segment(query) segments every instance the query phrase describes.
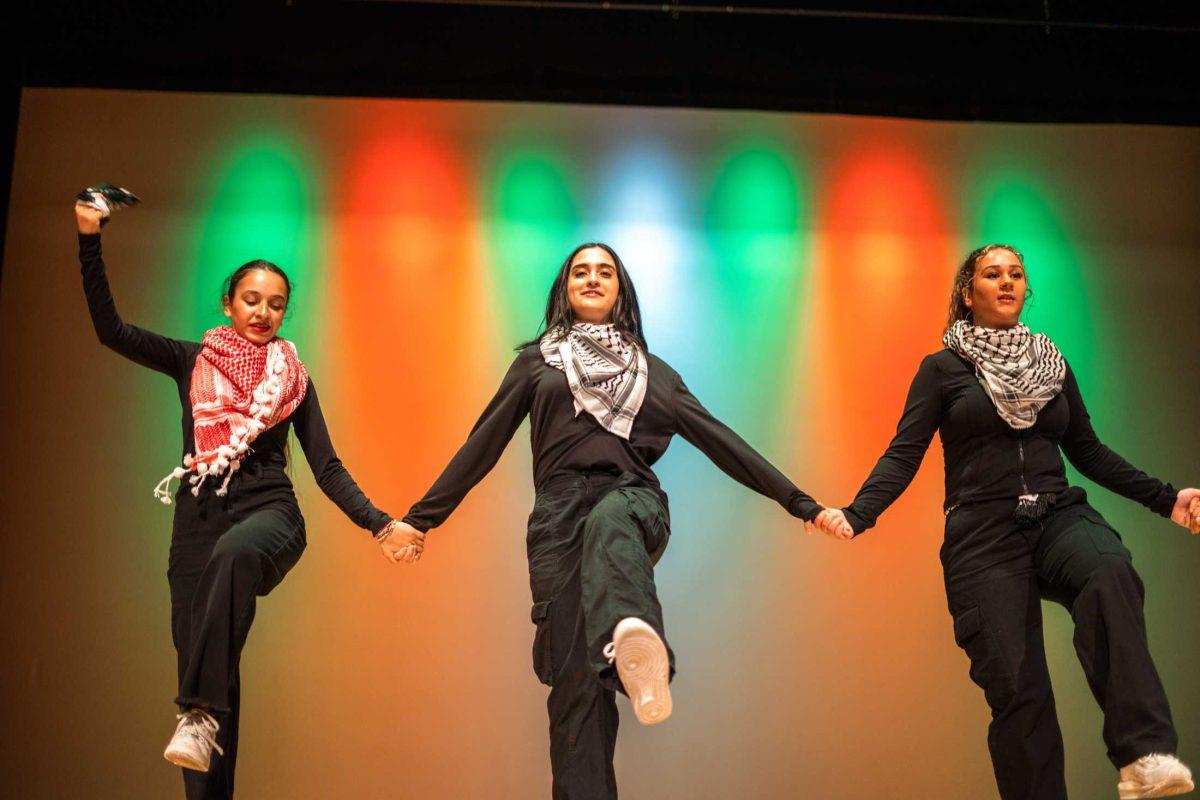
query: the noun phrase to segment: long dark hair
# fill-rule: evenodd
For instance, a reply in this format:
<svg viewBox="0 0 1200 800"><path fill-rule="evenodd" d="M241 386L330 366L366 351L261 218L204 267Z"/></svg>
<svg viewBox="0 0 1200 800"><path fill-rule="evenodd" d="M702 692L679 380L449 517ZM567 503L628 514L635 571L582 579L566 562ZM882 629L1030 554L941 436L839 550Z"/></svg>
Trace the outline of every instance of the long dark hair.
<svg viewBox="0 0 1200 800"><path fill-rule="evenodd" d="M618 280L618 295L612 310L612 322L620 333L637 342L644 351L648 350L642 326L642 319L636 291L632 281L620 258L613 248L606 244L597 242L591 242L578 245L565 259L549 292L543 324L538 336L518 346L517 351L540 342L548 333L557 329L568 332L576 320L568 298L567 286L573 260L582 250L597 247L603 249L612 257Z"/></svg>
<svg viewBox="0 0 1200 800"><path fill-rule="evenodd" d="M287 294L286 299L289 308L293 288L290 280L285 272L277 264L261 259L255 259L240 266L225 279L223 286L223 295L231 304L234 300L237 287L241 280L249 273L255 270L263 270L274 273L282 278L285 284Z"/></svg>
<svg viewBox="0 0 1200 800"><path fill-rule="evenodd" d="M1013 252L1024 269L1025 259L1021 252L1011 245L1000 243L991 243L978 248L970 252L957 270L950 296L948 318L943 334L959 320L973 321L972 311L965 303L964 292L972 284L978 260L994 250L1003 249ZM1026 300L1034 296L1026 268Z"/></svg>

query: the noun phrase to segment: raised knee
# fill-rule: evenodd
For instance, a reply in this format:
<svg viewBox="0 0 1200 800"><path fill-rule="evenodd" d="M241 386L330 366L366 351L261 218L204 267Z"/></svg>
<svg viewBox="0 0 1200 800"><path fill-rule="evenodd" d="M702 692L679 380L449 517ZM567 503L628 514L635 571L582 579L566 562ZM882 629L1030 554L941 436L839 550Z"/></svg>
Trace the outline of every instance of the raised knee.
<svg viewBox="0 0 1200 800"><path fill-rule="evenodd" d="M1101 555L1088 579L1088 584L1095 584L1102 585L1125 582L1132 578L1136 580L1137 576L1132 564L1129 559L1117 554L1110 554L1106 553Z"/></svg>
<svg viewBox="0 0 1200 800"><path fill-rule="evenodd" d="M611 526L628 516L628 505L620 493L615 491L609 493L598 502L587 516L584 524L585 532L588 532Z"/></svg>
<svg viewBox="0 0 1200 800"><path fill-rule="evenodd" d="M214 562L231 565L236 568L257 567L259 559L259 553L257 549L247 543L231 539L222 539L215 545L211 558Z"/></svg>

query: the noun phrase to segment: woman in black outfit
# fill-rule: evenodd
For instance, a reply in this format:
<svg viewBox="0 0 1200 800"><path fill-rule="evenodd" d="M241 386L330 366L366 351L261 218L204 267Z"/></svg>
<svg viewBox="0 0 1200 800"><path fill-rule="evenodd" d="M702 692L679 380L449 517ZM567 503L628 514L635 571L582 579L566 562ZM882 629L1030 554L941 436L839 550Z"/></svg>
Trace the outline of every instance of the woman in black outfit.
<svg viewBox="0 0 1200 800"><path fill-rule="evenodd" d="M116 311L101 255L100 226L122 199L113 187L82 193L76 207L82 275L91 318L100 342L127 358L170 376L177 384L182 410L184 466L174 469L154 493L163 503L170 504L169 480L187 478L176 493L168 571L172 608L172 635L178 658L180 720L164 757L182 767L187 798L227 798L233 795L240 687L239 658L255 612L256 597L268 594L297 562L306 544L304 521L285 470L288 430L293 426L320 488L356 525L376 533L386 558L411 561L422 545L420 533L394 534L397 524L366 498L334 452L314 388L291 343L276 337L290 296L290 284L281 269L267 262L249 262L231 276L223 305L231 324L206 332L203 343L168 338L125 323Z"/></svg>
<svg viewBox="0 0 1200 800"><path fill-rule="evenodd" d="M689 391L677 373L646 349L635 288L616 253L606 245L584 244L565 260L549 294L543 335L522 347L498 390L463 445L423 499L413 506L401 524L406 531L426 531L443 523L468 492L491 470L524 417L530 416L536 501L528 524L527 546L536 633L532 656L537 677L552 688L548 700L554 799L616 798L617 792L612 762L618 723L615 691L626 692L641 723L659 723L672 712L668 683L674 672L652 570L668 544L669 529L667 499L652 469L675 433L681 434L735 480L779 503L793 515L812 521L821 508L733 432L711 416Z"/></svg>
<svg viewBox="0 0 1200 800"><path fill-rule="evenodd" d="M1028 288L1022 256L1010 246L992 244L970 253L956 276L943 350L924 358L912 383L896 435L849 507L823 512L816 525L842 539L865 532L910 483L936 430L940 432L946 461L945 537L941 557L955 640L971 660L970 676L983 689L992 714L988 740L1000 795L1007 800L1066 798L1062 744L1043 648L1041 598L1055 600L1069 609L1075 623L1075 646L1090 687L1105 713L1104 736L1110 760L1120 771L1118 790L1121 800L1176 795L1193 789L1190 772L1175 756L1177 740L1165 694L1149 653L1143 616L1143 586L1117 533L1087 502L1082 488L1068 486L1059 448L1083 475L1196 532L1200 527L1200 489L1178 491L1136 469L1097 439L1072 372L1053 343L1018 322Z"/></svg>

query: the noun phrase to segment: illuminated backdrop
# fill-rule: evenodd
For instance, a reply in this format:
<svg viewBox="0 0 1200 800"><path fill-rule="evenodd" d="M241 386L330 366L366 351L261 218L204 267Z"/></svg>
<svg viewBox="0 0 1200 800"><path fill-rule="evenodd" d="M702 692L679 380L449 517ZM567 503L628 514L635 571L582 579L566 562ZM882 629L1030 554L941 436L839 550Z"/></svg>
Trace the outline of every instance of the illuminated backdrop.
<svg viewBox="0 0 1200 800"><path fill-rule="evenodd" d="M165 570L171 512L153 501L151 487L179 457L179 413L172 383L105 350L94 340L79 287L69 198L87 181L113 180L145 199L105 229L105 250L118 305L129 322L191 340L221 318L220 280L251 257L278 261L297 285L284 335L295 340L315 379L337 450L371 498L398 517L421 495L461 442L513 357L512 347L535 334L553 272L577 242L602 239L618 249L638 286L650 347L680 371L697 397L821 501L846 504L888 441L920 357L938 348L952 272L967 249L997 239L1023 249L1036 295L1026 320L1055 339L1074 367L1101 437L1144 469L1182 486L1200 483L1197 285L1200 137L1195 129L942 123L740 112L27 89L23 97L0 310L0 453L6 466L0 522L5 781L25 797L160 797L178 793L178 775L158 757L173 725L174 668ZM914 485L869 535L849 545L805 536L801 523L728 479L680 439L657 470L672 500L673 541L658 571L668 632L679 659L674 718L656 729L637 726L624 699L616 768L624 797L970 798L995 796L984 736L988 711L954 642L941 588L941 452L936 440ZM261 606L245 656L240 793L250 797L548 798L545 690L532 675L523 528L532 500L527 429L519 431L501 463L439 531L416 568L390 566L315 488L297 442L291 452L310 545L299 566ZM1124 535L1148 588L1149 635L1181 732L1183 757L1200 766L1198 543L1177 527L1084 481L1095 503ZM1100 739L1101 719L1074 658L1068 614L1047 605L1047 638L1074 797L1106 796L1115 780Z"/></svg>

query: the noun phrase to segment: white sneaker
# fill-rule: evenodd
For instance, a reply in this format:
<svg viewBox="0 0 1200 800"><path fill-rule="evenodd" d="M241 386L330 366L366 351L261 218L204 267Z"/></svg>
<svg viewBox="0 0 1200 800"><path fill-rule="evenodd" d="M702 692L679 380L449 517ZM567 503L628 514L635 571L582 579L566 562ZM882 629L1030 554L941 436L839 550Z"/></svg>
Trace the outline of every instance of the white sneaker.
<svg viewBox="0 0 1200 800"><path fill-rule="evenodd" d="M615 662L619 677L631 701L635 715L641 724L650 725L665 721L673 711L669 687L669 659L665 644L650 625L637 617L629 617L620 621L614 629L613 641L604 648L604 654L610 663Z"/></svg>
<svg viewBox="0 0 1200 800"><path fill-rule="evenodd" d="M164 752L164 759L178 766L202 772L208 771L210 765L211 751L215 749L219 754L223 755L223 749L216 743L215 739L219 726L215 719L202 709L194 708L177 715L179 722L173 736Z"/></svg>
<svg viewBox="0 0 1200 800"><path fill-rule="evenodd" d="M1192 791L1194 787L1191 771L1173 754L1148 754L1120 769L1118 791L1120 800L1137 800L1141 798L1157 798L1177 795Z"/></svg>

